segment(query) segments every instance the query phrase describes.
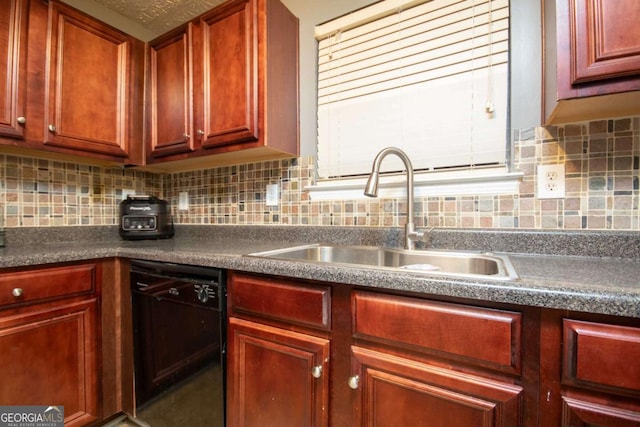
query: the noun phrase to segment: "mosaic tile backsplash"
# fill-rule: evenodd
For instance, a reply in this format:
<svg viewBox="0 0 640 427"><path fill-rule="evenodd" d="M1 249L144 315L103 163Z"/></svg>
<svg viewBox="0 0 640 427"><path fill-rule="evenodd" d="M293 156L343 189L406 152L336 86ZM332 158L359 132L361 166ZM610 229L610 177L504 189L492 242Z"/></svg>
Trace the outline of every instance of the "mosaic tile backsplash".
<svg viewBox="0 0 640 427"><path fill-rule="evenodd" d="M405 198L355 200L311 201L305 187L315 182L314 158L303 158L263 162L168 174L158 174L129 169L100 167L0 154L0 202L4 207L4 223L6 227L113 225L118 223L118 205L125 191L159 196L171 202L175 222L179 224L256 225L400 226L404 224ZM640 165L640 116L521 130L514 134L514 170L524 172L518 193L510 195L446 196L420 198L415 201L416 226L468 228L630 230L640 230L639 189ZM537 199L536 194L536 167L541 164L564 164L566 173L566 197L562 199ZM274 207L266 206L266 184L280 185L280 204ZM190 208L186 211L177 210L180 192L188 192Z"/></svg>

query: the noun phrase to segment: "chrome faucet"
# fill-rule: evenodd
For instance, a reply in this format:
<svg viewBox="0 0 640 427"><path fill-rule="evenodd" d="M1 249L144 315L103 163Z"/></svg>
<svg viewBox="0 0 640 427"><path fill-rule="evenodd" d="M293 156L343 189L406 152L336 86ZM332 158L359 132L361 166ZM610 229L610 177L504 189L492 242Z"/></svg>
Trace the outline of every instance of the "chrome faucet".
<svg viewBox="0 0 640 427"><path fill-rule="evenodd" d="M413 167L409 158L405 152L395 147L386 147L379 152L374 160L371 173L364 189L364 195L371 197L377 197L378 193L379 172L381 163L385 156L389 154L394 154L400 158L403 162L407 173L407 218L405 228L405 241L404 245L405 249L411 250L415 249L415 245L414 241L423 238L424 234L423 232L416 231L413 221L414 191Z"/></svg>

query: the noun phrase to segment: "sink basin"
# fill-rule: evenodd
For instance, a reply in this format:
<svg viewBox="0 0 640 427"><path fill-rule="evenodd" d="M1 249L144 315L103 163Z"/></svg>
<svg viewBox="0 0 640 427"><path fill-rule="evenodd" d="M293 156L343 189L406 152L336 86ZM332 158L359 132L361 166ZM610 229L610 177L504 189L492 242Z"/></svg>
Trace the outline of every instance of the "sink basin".
<svg viewBox="0 0 640 427"><path fill-rule="evenodd" d="M507 256L486 253L459 251L422 250L408 250L368 246L338 246L313 244L250 254L248 256L285 260L333 264L401 271L406 271L431 275L441 275L463 277L474 277L489 278L501 280L512 280L518 277Z"/></svg>

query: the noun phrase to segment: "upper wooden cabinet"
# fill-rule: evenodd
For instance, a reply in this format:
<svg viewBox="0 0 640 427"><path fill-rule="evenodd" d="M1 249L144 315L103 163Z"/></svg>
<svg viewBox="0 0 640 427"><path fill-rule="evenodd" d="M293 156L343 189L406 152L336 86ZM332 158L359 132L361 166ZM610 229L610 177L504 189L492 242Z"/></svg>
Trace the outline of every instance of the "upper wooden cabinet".
<svg viewBox="0 0 640 427"><path fill-rule="evenodd" d="M202 167L297 156L299 151L298 19L278 0L231 0L148 44L146 62L144 43L56 0L42 1L12 0L1 3L0 10L0 81L4 88L0 108L0 144L13 152L50 157L68 156L69 160L78 159L130 165L150 164L159 171ZM146 143L142 138L146 126Z"/></svg>
<svg viewBox="0 0 640 427"><path fill-rule="evenodd" d="M555 30L556 35L555 40L547 40L547 54L557 49L556 58L548 58L548 65L557 61L555 87L555 97L551 101L553 108L547 103L551 123L612 117L640 113L640 67L640 27L637 23L637 19L640 14L640 3L635 0L556 0L554 5L547 1L547 14L551 14L555 5L555 28L551 28L550 20L546 20L548 30Z"/></svg>
<svg viewBox="0 0 640 427"><path fill-rule="evenodd" d="M180 30L151 42L148 78L150 125L147 161L155 167L170 170L185 166L208 166L295 156L299 153L298 19L277 0L231 0L194 20Z"/></svg>
<svg viewBox="0 0 640 427"><path fill-rule="evenodd" d="M26 81L27 25L27 14L28 0L11 0L0 2L0 86L2 90L0 94L0 135L15 138L22 138L24 134L24 125L26 121L25 112Z"/></svg>
<svg viewBox="0 0 640 427"><path fill-rule="evenodd" d="M563 0L558 2L558 23L557 27L560 58L565 59L558 62L558 98L563 99L606 94L640 89L640 27L637 20L640 15L640 3L636 0L587 0L569 1Z"/></svg>
<svg viewBox="0 0 640 427"><path fill-rule="evenodd" d="M193 151L200 146L200 135L194 135L193 130L193 48L194 26L191 22L149 43L148 50L149 71L147 78L147 85L149 106L147 119L149 146L149 157L154 158L180 153Z"/></svg>
<svg viewBox="0 0 640 427"><path fill-rule="evenodd" d="M112 158L120 158L124 162L142 144L141 133L134 131L141 128L134 111L136 107L132 101L136 90L136 79L134 62L135 40L131 37L84 15L67 6L53 1L49 5L49 27L46 72L45 107L45 145L80 151Z"/></svg>
<svg viewBox="0 0 640 427"><path fill-rule="evenodd" d="M71 159L90 159L113 164L141 164L143 160L143 89L144 43L129 36L56 0L45 1L11 0L0 4L0 81L4 88L0 108L0 143L5 151L47 157L67 156Z"/></svg>
<svg viewBox="0 0 640 427"><path fill-rule="evenodd" d="M204 85L202 91L204 105L203 116L205 130L203 146L214 147L236 142L259 140L258 80L259 57L258 31L264 23L258 23L258 2L254 0L232 2L202 17L202 27L204 62ZM261 5L263 9L269 4L277 3L262 1ZM266 33L261 36L262 42L266 41Z"/></svg>

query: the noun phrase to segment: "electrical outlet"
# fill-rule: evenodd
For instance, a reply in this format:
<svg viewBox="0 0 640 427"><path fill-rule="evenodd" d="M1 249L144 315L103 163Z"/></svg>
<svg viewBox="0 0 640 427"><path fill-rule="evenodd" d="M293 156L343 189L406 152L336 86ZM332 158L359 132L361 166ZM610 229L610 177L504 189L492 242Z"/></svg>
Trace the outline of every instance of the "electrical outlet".
<svg viewBox="0 0 640 427"><path fill-rule="evenodd" d="M266 186L266 206L277 206L278 204L279 191L278 184L270 184Z"/></svg>
<svg viewBox="0 0 640 427"><path fill-rule="evenodd" d="M538 165L537 170L537 176L538 198L542 199L563 198L565 197L565 168L564 164L557 164L553 165Z"/></svg>

